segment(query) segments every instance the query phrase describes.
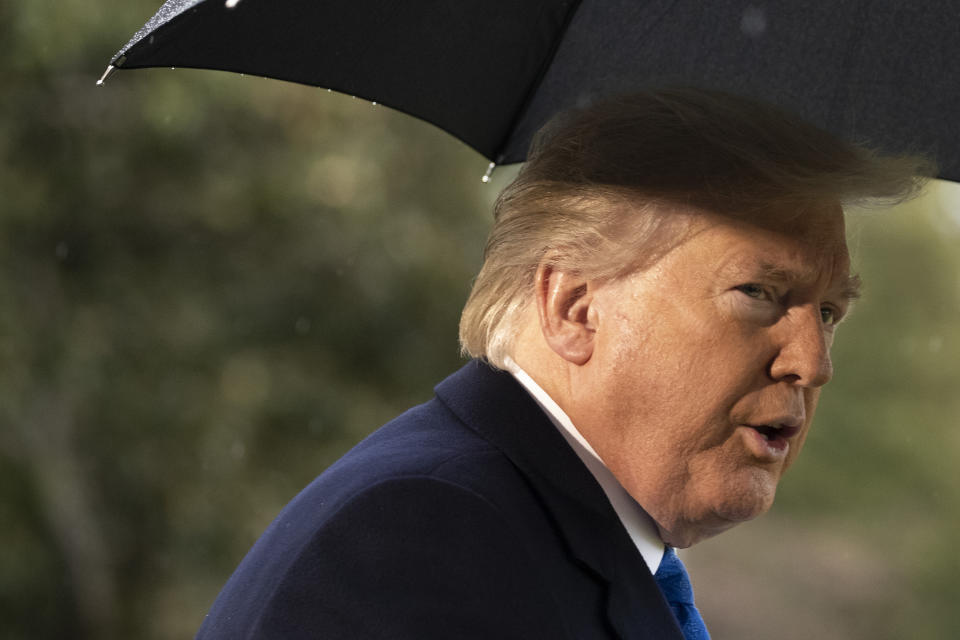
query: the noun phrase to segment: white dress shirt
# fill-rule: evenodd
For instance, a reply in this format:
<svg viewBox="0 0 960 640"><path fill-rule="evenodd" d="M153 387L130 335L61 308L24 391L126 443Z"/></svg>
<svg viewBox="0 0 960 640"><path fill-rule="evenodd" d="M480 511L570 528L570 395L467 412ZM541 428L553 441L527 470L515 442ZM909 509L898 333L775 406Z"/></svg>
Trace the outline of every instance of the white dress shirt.
<svg viewBox="0 0 960 640"><path fill-rule="evenodd" d="M573 424L567 415L547 393L524 371L511 359L507 358L505 362L506 368L528 392L548 416L571 447L593 475L603 490L630 537L652 573L658 569L665 550L664 544L660 539L655 525L650 517L628 493L605 465L600 457Z"/></svg>

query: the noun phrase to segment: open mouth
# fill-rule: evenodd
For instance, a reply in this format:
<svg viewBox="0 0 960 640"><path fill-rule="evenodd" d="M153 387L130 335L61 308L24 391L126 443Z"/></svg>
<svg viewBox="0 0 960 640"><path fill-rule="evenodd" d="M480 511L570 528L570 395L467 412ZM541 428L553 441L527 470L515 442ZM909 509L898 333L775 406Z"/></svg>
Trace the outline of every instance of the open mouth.
<svg viewBox="0 0 960 640"><path fill-rule="evenodd" d="M768 442L773 440L779 436L779 429L771 426L755 426L751 428L753 428L761 434Z"/></svg>
<svg viewBox="0 0 960 640"><path fill-rule="evenodd" d="M751 428L755 430L765 438L769 443L779 439L788 439L799 433L800 428L791 426L783 426L761 425L757 426L751 425Z"/></svg>
<svg viewBox="0 0 960 640"><path fill-rule="evenodd" d="M747 438L746 443L749 452L757 459L765 463L782 462L788 454L792 445L792 438L800 433L802 427L778 423L770 424L751 424L743 425L748 431L752 431L757 435Z"/></svg>

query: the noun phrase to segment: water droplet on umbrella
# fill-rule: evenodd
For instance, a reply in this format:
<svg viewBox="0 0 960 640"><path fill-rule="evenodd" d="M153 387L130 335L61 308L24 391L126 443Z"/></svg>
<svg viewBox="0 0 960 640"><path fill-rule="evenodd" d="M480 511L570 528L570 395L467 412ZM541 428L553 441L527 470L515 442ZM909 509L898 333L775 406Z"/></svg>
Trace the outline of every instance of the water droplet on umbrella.
<svg viewBox="0 0 960 640"><path fill-rule="evenodd" d="M97 86L102 86L107 79L113 72L115 68L113 65L109 65L102 76L96 83Z"/></svg>
<svg viewBox="0 0 960 640"><path fill-rule="evenodd" d="M492 174L496 166L496 162L490 162L485 173L480 180L484 183L488 183L491 179Z"/></svg>
<svg viewBox="0 0 960 640"><path fill-rule="evenodd" d="M767 20L766 11L763 7L749 6L744 12L741 21L740 27L742 32L749 37L755 38L759 37L765 33L767 29Z"/></svg>

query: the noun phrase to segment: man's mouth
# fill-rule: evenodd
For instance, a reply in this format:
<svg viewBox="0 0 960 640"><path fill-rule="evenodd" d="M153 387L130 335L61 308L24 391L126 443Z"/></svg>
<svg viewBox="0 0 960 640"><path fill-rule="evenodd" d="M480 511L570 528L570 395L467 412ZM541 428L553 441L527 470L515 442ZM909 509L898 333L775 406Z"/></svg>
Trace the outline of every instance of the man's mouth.
<svg viewBox="0 0 960 640"><path fill-rule="evenodd" d="M750 427L762 435L768 442L772 442L778 439L788 440L799 433L801 427L778 425L780 426L768 425L760 425L758 426L750 425Z"/></svg>
<svg viewBox="0 0 960 640"><path fill-rule="evenodd" d="M791 440L801 432L801 426L778 424L761 424L759 425L745 425L748 433L753 431L753 435L747 440L747 447L757 459L766 462L772 462L784 460L791 446Z"/></svg>

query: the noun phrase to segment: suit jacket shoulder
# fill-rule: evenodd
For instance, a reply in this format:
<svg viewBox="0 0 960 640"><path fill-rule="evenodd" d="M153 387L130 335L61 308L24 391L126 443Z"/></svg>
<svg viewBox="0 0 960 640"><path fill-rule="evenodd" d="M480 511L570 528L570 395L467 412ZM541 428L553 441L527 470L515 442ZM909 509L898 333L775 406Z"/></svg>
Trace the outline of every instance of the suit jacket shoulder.
<svg viewBox="0 0 960 640"><path fill-rule="evenodd" d="M245 558L216 601L198 638L662 638L681 637L655 584L597 484L536 405L510 376L473 362L437 387L437 398L407 412L372 434L315 480L285 508Z"/></svg>

